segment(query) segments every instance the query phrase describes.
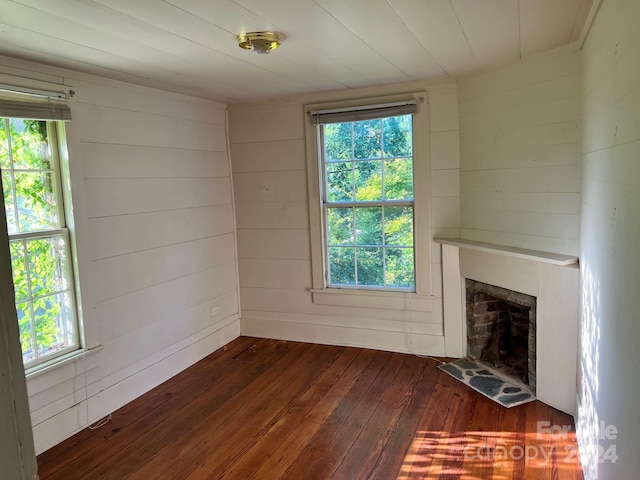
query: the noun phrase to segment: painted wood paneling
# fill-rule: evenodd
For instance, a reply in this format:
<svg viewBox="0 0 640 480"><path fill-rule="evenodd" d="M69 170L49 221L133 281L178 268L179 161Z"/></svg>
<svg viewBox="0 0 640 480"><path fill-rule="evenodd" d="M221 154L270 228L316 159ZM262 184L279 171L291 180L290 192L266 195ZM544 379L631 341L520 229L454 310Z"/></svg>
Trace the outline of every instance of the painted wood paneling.
<svg viewBox="0 0 640 480"><path fill-rule="evenodd" d="M306 174L305 170L292 170L281 172L262 172L240 173L234 174L234 193L240 201L273 202L289 202L293 201L297 202L306 200L307 194Z"/></svg>
<svg viewBox="0 0 640 480"><path fill-rule="evenodd" d="M258 102L270 98L413 81L453 78L577 41L581 33L593 0L486 0L479 2L464 0L354 0L347 2L336 0L283 0L270 4L257 0L217 0L213 3L196 0L170 0L159 2L133 2L126 0L96 0L89 2L70 2L66 0L15 0L5 3L0 33L1 53L147 86L228 103ZM249 31L272 31L282 33L282 47L268 55L257 55L238 48L236 35Z"/></svg>
<svg viewBox="0 0 640 480"><path fill-rule="evenodd" d="M237 227L239 229L249 228L258 229L269 229L273 228L284 229L308 229L308 202L305 200L297 201L263 202L260 203L249 201L237 201L236 205Z"/></svg>
<svg viewBox="0 0 640 480"><path fill-rule="evenodd" d="M464 71L469 68L474 56L474 52L457 17L456 13L450 1L446 0L438 0L427 2L416 2L412 0L388 0L394 11L405 23L420 44L427 49L443 69L451 76L455 72ZM444 37L448 38L446 42L441 42Z"/></svg>
<svg viewBox="0 0 640 480"><path fill-rule="evenodd" d="M460 100L461 158L460 182L461 200L461 232L465 238L525 248L577 255L579 240L579 205L581 174L580 158L582 141L581 60L577 53L560 50L461 80L459 92Z"/></svg>
<svg viewBox="0 0 640 480"><path fill-rule="evenodd" d="M310 259L310 242L308 229L238 229L238 248L239 252L243 252L239 258L293 259L299 259L306 260Z"/></svg>
<svg viewBox="0 0 640 480"><path fill-rule="evenodd" d="M640 162L640 94L640 66L636 54L640 38L640 3L620 0L604 0L584 46L584 154L583 159L581 245L581 321L580 325L578 415L576 423L586 480L605 478L623 478L640 469L640 457L634 453L633 447L640 439L634 399L640 395L640 383L636 377L621 379L619 372L627 372L629 365L638 365L640 358L636 340L640 334L637 311L637 293L640 289L640 258L636 252L640 241ZM596 433L602 423L617 426L618 434L615 439L604 439ZM613 445L618 458L616 462L601 460L598 451L607 451Z"/></svg>
<svg viewBox="0 0 640 480"><path fill-rule="evenodd" d="M553 253L564 252L568 255L573 255L571 252L575 251L576 238L566 239L557 237L541 236L529 234L513 233L506 233L501 231L479 230L474 230L462 228L460 231L461 238L468 239L472 239L476 241L495 244L499 245L514 246L521 248L533 250L539 250L541 244L545 246L545 251Z"/></svg>
<svg viewBox="0 0 640 480"><path fill-rule="evenodd" d="M148 178L152 176L156 178L185 178L189 177L200 178L229 177L229 170L227 154L223 151L214 152L203 150L177 149L158 147L151 147L102 143L83 143L81 152L86 161L84 165L85 178L90 179L121 178Z"/></svg>
<svg viewBox="0 0 640 480"><path fill-rule="evenodd" d="M183 208L196 208L227 204L231 202L231 187L229 177L213 178L150 178L102 179L86 179L86 187L92 193L87 200L87 207L89 218L105 217L109 216L153 212Z"/></svg>
<svg viewBox="0 0 640 480"><path fill-rule="evenodd" d="M557 2L557 9L554 15L545 15L539 1L533 0L519 0L521 50L523 55L530 55L554 48L554 47L577 39L577 33L575 27L577 19L581 17L581 11L588 2L577 0ZM549 33L543 37L537 34L541 30Z"/></svg>
<svg viewBox="0 0 640 480"><path fill-rule="evenodd" d="M233 231L233 212L230 204L225 205L201 207L135 214L102 217L89 219L90 230L93 238L93 259L97 260L120 255L130 254L135 252L213 237ZM215 217L220 221L213 223L208 220Z"/></svg>
<svg viewBox="0 0 640 480"><path fill-rule="evenodd" d="M79 104L77 116L83 118L83 123L80 127L83 142L108 143L114 143L122 145L136 145L158 147L194 149L199 149L213 151L225 151L226 137L224 125L164 116L115 108L92 105Z"/></svg>
<svg viewBox="0 0 640 480"><path fill-rule="evenodd" d="M259 142L271 142L283 140L295 140L290 146L299 145L304 139L304 111L302 101L293 101L289 103L277 103L270 105L246 105L241 108L229 108L229 123L237 126L229 130L232 151L239 144ZM303 157L293 161L300 168L304 167ZM239 165L245 163L240 161Z"/></svg>
<svg viewBox="0 0 640 480"><path fill-rule="evenodd" d="M247 143L235 143L231 145L231 157L239 160L233 162L234 173L249 172L263 172L287 170L295 170L300 168L300 161L306 155L304 141L302 139L284 140L267 141Z"/></svg>
<svg viewBox="0 0 640 480"><path fill-rule="evenodd" d="M431 166L432 170L447 169L459 169L460 165L460 139L458 129L442 132L431 132Z"/></svg>
<svg viewBox="0 0 640 480"><path fill-rule="evenodd" d="M6 82L18 85L31 79L51 80L52 72L60 72L62 81L77 93L70 102L74 119L66 124L78 259L83 319L88 347L100 346L69 362L30 376L27 380L36 447L39 453L155 386L239 335L239 304L231 172L226 141L225 106L218 103L2 58L1 64L17 74Z"/></svg>
<svg viewBox="0 0 640 480"><path fill-rule="evenodd" d="M234 237L232 233L218 236L160 247L94 261L94 270L98 279L97 286L100 293L98 300L102 301L112 298L137 290L142 289L196 272L217 266L227 262L234 257Z"/></svg>
<svg viewBox="0 0 640 480"><path fill-rule="evenodd" d="M474 55L482 55L492 64L499 62L507 62L520 59L521 53L520 48L519 2L514 2L510 0L490 0L486 2L470 2L463 0L451 0L452 6L468 41L472 47ZM492 28L485 28L485 25L491 25Z"/></svg>
<svg viewBox="0 0 640 480"><path fill-rule="evenodd" d="M432 171L431 182L432 195L438 197L459 197L460 187L460 174L459 169L450 169L446 170L436 170Z"/></svg>
<svg viewBox="0 0 640 480"><path fill-rule="evenodd" d="M311 287L311 267L310 260L266 259L245 258L239 251L239 266L241 286L268 288L273 285L277 285L281 288L296 290L309 290Z"/></svg>
<svg viewBox="0 0 640 480"><path fill-rule="evenodd" d="M231 106L229 111L233 176L238 232L238 249L242 311L242 331L246 334L324 343L357 345L399 351L441 355L444 351L442 315L442 286L439 245L432 244L432 296L424 297L422 303L396 299L391 303L352 302L349 298L331 299L331 304L319 297L315 304L310 290L312 282L309 229L310 218L307 187L307 164L304 134L304 105L339 100L374 97L412 91L426 91L431 113L429 137L442 140L431 150L433 162L438 166L429 172L432 180L426 188L431 191L430 205L433 231L458 236L460 222L458 108L455 82L431 86L423 84L408 85L296 97L289 100ZM332 3L331 7L347 14L342 7Z"/></svg>
<svg viewBox="0 0 640 480"><path fill-rule="evenodd" d="M328 12L350 31L365 42L397 68L413 79L439 77L446 73L432 56L428 49L415 40L414 36L387 1L383 0L358 0L348 3L338 0L315 0L315 3ZM401 49L395 48L398 43L404 44L405 48ZM363 11L367 11L367 15L362 15ZM390 42L391 37L394 41Z"/></svg>
<svg viewBox="0 0 640 480"><path fill-rule="evenodd" d="M220 298L226 297L232 293L236 294L233 275L235 267L231 261L219 266L197 272L186 277L182 277L153 286L143 290L139 290L98 303L95 308L95 315L101 326L100 332L105 341L125 335L130 331L137 330L155 322L169 322L184 311L200 305L208 304L212 308L218 303ZM227 304L228 300L223 301Z"/></svg>

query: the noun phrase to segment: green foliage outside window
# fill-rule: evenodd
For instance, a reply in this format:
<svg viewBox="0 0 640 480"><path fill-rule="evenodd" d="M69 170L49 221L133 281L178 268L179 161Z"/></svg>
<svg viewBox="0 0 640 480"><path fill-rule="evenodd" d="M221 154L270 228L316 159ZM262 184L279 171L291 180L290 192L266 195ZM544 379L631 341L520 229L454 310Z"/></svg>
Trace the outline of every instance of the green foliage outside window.
<svg viewBox="0 0 640 480"><path fill-rule="evenodd" d="M51 130L46 121L15 119L0 119L0 164L6 220L9 233L15 296L23 358L25 365L77 345L74 324L73 305L68 258L68 241L62 220L56 185L57 180L54 162L52 157Z"/></svg>
<svg viewBox="0 0 640 480"><path fill-rule="evenodd" d="M414 289L413 186L412 115L406 115L373 120L324 125L325 196L329 279L329 284L335 286L363 286Z"/></svg>

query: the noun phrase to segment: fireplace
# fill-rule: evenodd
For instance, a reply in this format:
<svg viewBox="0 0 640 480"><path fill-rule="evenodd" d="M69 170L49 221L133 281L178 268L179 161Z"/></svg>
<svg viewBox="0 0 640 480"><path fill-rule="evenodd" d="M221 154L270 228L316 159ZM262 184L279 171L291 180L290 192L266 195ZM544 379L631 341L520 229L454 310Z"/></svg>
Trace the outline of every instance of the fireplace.
<svg viewBox="0 0 640 480"><path fill-rule="evenodd" d="M467 356L467 316L465 311L466 289L466 278L500 287L512 292L522 292L536 300L529 305L535 308L535 319L530 326L530 333L536 340L529 342L531 365L527 365L530 384L535 385L535 395L538 400L569 414L576 414L576 375L578 335L579 266L578 258L574 256L486 243L464 239L437 239L442 245L444 331L445 355L458 358Z"/></svg>
<svg viewBox="0 0 640 480"><path fill-rule="evenodd" d="M527 385L534 395L536 391L536 297L522 293L466 278L467 356L482 363L500 375L507 376L513 381Z"/></svg>

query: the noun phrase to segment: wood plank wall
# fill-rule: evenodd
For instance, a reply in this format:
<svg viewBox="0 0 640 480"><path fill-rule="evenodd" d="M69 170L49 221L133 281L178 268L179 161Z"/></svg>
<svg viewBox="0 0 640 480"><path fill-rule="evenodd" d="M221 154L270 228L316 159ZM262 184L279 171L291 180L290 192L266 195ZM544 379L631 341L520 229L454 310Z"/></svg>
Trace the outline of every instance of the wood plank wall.
<svg viewBox="0 0 640 480"><path fill-rule="evenodd" d="M304 118L304 104L359 98L373 98L386 95L426 90L431 114L430 131L415 133L428 136L431 147L431 236L459 236L459 149L456 83L448 82L440 85L410 84L300 96L278 101L229 106L232 163L237 216L243 334L255 336L332 344L360 346L395 351L443 354L442 284L440 245L431 242L433 301L432 311L379 309L313 304L311 294L311 268Z"/></svg>
<svg viewBox="0 0 640 480"><path fill-rule="evenodd" d="M14 80L4 82L16 84L34 79L69 85L76 93L72 101L73 120L67 126L84 323L88 346L102 345L103 350L28 379L29 396L37 451L42 451L161 383L239 335L237 279L231 176L226 144L225 105L0 57L1 70ZM213 307L219 308L216 316L210 315Z"/></svg>
<svg viewBox="0 0 640 480"><path fill-rule="evenodd" d="M578 253L582 135L582 86L581 82L582 66L580 53L565 48L460 80L459 93L461 157L461 233L463 238L486 242L574 255Z"/></svg>
<svg viewBox="0 0 640 480"><path fill-rule="evenodd" d="M586 479L634 478L640 470L640 459L637 448L640 438L640 420L636 414L637 400L640 396L640 381L637 375L628 380L619 373L640 362L640 354L636 341L640 336L640 325L637 309L637 296L640 289L640 257L637 252L640 241L640 64L638 60L640 3L621 0L605 0L602 4L584 47L584 134L581 259L582 312L579 399L577 424ZM602 435L603 424L610 433L616 427L616 434Z"/></svg>

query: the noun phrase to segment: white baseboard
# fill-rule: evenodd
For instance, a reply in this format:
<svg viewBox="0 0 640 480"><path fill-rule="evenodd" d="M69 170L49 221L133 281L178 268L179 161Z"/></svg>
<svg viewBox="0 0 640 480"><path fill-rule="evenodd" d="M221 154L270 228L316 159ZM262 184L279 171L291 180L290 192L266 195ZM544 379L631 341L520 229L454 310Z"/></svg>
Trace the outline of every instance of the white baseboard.
<svg viewBox="0 0 640 480"><path fill-rule="evenodd" d="M435 356L444 356L444 336L397 331L390 331L359 328L346 325L344 326L308 323L304 321L296 322L295 315L286 314L280 315L280 321L267 316L261 317L251 311L252 316L242 316L241 321L241 335L330 345L349 346L405 353Z"/></svg>
<svg viewBox="0 0 640 480"><path fill-rule="evenodd" d="M141 368L137 372L89 397L81 402L38 424L33 428L36 454L40 454L103 417L123 406L169 379L228 343L240 336L240 322L236 315L220 322L211 330L205 330L160 352L160 360Z"/></svg>

